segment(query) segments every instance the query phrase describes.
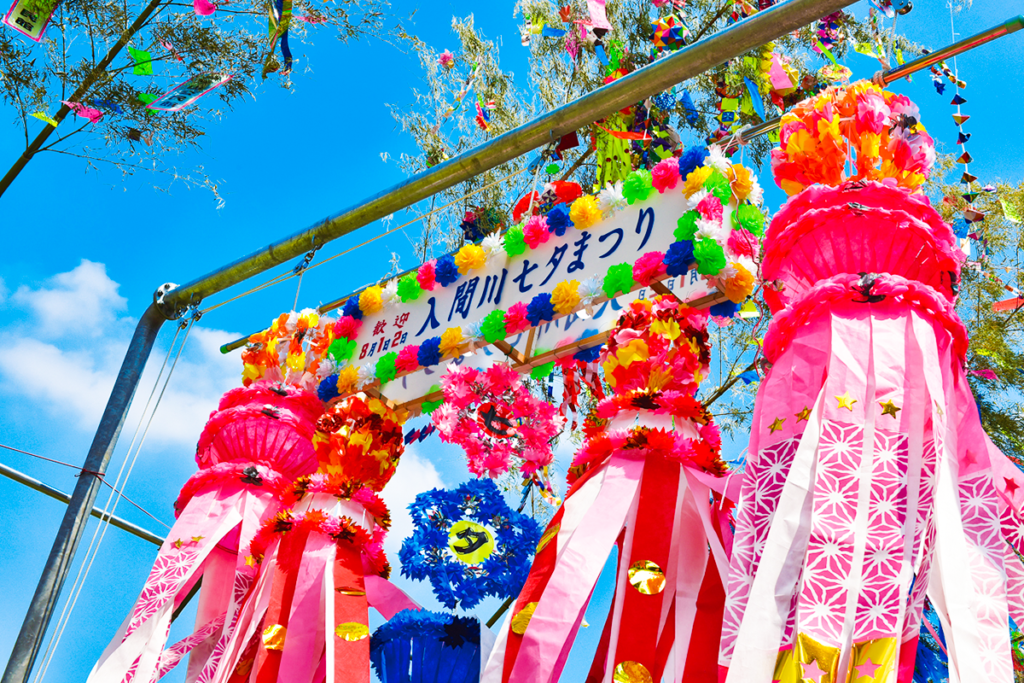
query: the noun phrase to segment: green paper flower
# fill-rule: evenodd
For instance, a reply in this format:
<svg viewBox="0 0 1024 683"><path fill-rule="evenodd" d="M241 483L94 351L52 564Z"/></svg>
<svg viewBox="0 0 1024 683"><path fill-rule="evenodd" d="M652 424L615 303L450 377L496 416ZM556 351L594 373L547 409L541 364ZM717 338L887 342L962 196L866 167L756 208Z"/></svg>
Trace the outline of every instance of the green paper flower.
<svg viewBox="0 0 1024 683"><path fill-rule="evenodd" d="M711 239L702 239L694 243L694 255L696 259L698 273L705 275L717 275L726 264L726 257L723 249L718 243Z"/></svg>
<svg viewBox="0 0 1024 683"><path fill-rule="evenodd" d="M494 310L487 315L481 322L481 331L486 342L493 344L497 341L505 339L506 335L505 319L505 313L501 310Z"/></svg>
<svg viewBox="0 0 1024 683"><path fill-rule="evenodd" d="M356 341L345 338L340 338L333 341L329 347L327 352L329 357L333 359L336 365L340 365L351 359L356 348Z"/></svg>
<svg viewBox="0 0 1024 683"><path fill-rule="evenodd" d="M514 257L520 255L526 251L527 246L524 240L523 227L520 225L511 227L505 234L504 239L504 249L509 257Z"/></svg>
<svg viewBox="0 0 1024 683"><path fill-rule="evenodd" d="M729 181L721 172L715 169L703 184L703 188L716 196L725 206L730 200L732 193Z"/></svg>
<svg viewBox="0 0 1024 683"><path fill-rule="evenodd" d="M602 289L607 296L611 298L619 292L627 293L632 289L634 282L632 275L632 266L627 263L610 266L602 285Z"/></svg>
<svg viewBox="0 0 1024 683"><path fill-rule="evenodd" d="M737 207L732 216L733 227L741 227L759 238L763 235L765 218L759 208L750 204L744 204Z"/></svg>
<svg viewBox="0 0 1024 683"><path fill-rule="evenodd" d="M700 213L695 210L690 210L683 214L677 221L677 228L674 232L675 241L692 241L697 231L696 221L700 218Z"/></svg>
<svg viewBox="0 0 1024 683"><path fill-rule="evenodd" d="M550 362L532 369L530 374L531 378L539 380L550 376L553 371L555 364L554 360Z"/></svg>
<svg viewBox="0 0 1024 683"><path fill-rule="evenodd" d="M443 398L436 401L424 401L422 404L422 410L424 414L430 414L440 406L444 402Z"/></svg>
<svg viewBox="0 0 1024 683"><path fill-rule="evenodd" d="M407 303L411 301L415 301L422 293L422 289L417 281L415 271L402 277L398 280L397 293L403 303Z"/></svg>
<svg viewBox="0 0 1024 683"><path fill-rule="evenodd" d="M389 352L378 359L375 369L375 375L382 385L392 380L396 377L396 371L395 362L397 358L397 353L393 352Z"/></svg>
<svg viewBox="0 0 1024 683"><path fill-rule="evenodd" d="M630 173L624 182L622 193L630 205L638 201L646 200L653 191L652 174L645 169L639 169Z"/></svg>

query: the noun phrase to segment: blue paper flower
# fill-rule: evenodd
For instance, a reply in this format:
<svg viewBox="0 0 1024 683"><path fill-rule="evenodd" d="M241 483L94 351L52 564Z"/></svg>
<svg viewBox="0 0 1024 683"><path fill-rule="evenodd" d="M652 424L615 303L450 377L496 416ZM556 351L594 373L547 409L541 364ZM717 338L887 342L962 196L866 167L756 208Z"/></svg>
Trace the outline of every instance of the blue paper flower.
<svg viewBox="0 0 1024 683"><path fill-rule="evenodd" d="M672 109L676 103L675 97L670 92L663 92L653 98L653 103L660 109L666 111Z"/></svg>
<svg viewBox="0 0 1024 683"><path fill-rule="evenodd" d="M443 287L446 287L459 279L460 275L453 256L449 254L437 260L435 267L435 281Z"/></svg>
<svg viewBox="0 0 1024 683"><path fill-rule="evenodd" d="M550 293L542 293L535 296L528 305L526 316L533 326L537 326L542 322L551 321L554 315L554 311Z"/></svg>
<svg viewBox="0 0 1024 683"><path fill-rule="evenodd" d="M568 228L574 224L570 217L570 208L565 204L556 204L547 214L547 223L549 231L559 236L563 236Z"/></svg>
<svg viewBox="0 0 1024 683"><path fill-rule="evenodd" d="M685 180L686 176L704 163L703 162L709 155L707 148L700 146L691 146L684 151L678 160L678 167L681 178Z"/></svg>
<svg viewBox="0 0 1024 683"><path fill-rule="evenodd" d="M429 580L436 598L448 608L472 609L487 595L504 599L518 594L527 577L534 552L541 534L541 526L530 517L511 510L492 479L470 480L452 490L434 490L420 494L409 507L414 527L414 533L404 541L399 554L403 576L417 580ZM455 524L464 520L484 528L494 542L494 549L476 565L465 562L449 547L449 532ZM474 539L467 537L467 544Z"/></svg>
<svg viewBox="0 0 1024 683"><path fill-rule="evenodd" d="M967 237L969 233L970 225L967 221L962 218L957 218L952 222L951 226L956 237L962 239Z"/></svg>
<svg viewBox="0 0 1024 683"><path fill-rule="evenodd" d="M718 317L733 317L736 312L739 308L739 305L731 301L727 300L711 306L709 310L710 315Z"/></svg>
<svg viewBox="0 0 1024 683"><path fill-rule="evenodd" d="M325 403L339 396L337 385L338 374L332 374L320 382L317 388L317 393L319 400Z"/></svg>
<svg viewBox="0 0 1024 683"><path fill-rule="evenodd" d="M350 316L358 320L362 319L363 314L359 307L358 301L359 297L357 296L351 296L345 303L343 309L343 315Z"/></svg>
<svg viewBox="0 0 1024 683"><path fill-rule="evenodd" d="M426 340L420 345L417 355L418 364L424 367L428 367L436 365L440 362L440 350L439 352L440 341L440 337L434 337Z"/></svg>
<svg viewBox="0 0 1024 683"><path fill-rule="evenodd" d="M680 276L685 274L696 260L694 256L693 245L690 241L683 240L672 243L665 255L663 260L666 266L667 274L671 276Z"/></svg>
<svg viewBox="0 0 1024 683"><path fill-rule="evenodd" d="M370 656L377 677L384 683L405 683L410 680L410 662L412 666L412 680L434 683L441 680L451 683L475 683L479 680L480 652L480 624L477 618L443 614L421 610L402 610L377 629L371 637Z"/></svg>
<svg viewBox="0 0 1024 683"><path fill-rule="evenodd" d="M585 363L590 363L596 361L599 357L603 345L599 345L578 351L574 356L574 360L581 361Z"/></svg>

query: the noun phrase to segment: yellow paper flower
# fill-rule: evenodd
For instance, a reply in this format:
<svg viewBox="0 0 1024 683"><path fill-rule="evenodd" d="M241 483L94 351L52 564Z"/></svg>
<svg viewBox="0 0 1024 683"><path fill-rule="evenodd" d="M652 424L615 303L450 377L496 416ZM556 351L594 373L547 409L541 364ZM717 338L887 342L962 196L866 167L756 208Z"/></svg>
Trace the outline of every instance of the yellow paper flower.
<svg viewBox="0 0 1024 683"><path fill-rule="evenodd" d="M460 327L453 327L447 329L442 335L440 341L439 350L443 357L454 356L457 352L459 347L463 342L462 332Z"/></svg>
<svg viewBox="0 0 1024 683"><path fill-rule="evenodd" d="M364 315L371 315L380 311L383 305L381 297L382 289L378 286L371 286L365 290L360 294L358 304L361 311Z"/></svg>
<svg viewBox="0 0 1024 683"><path fill-rule="evenodd" d="M683 194L689 197L702 189L704 183L710 176L713 169L709 166L701 166L688 174L683 185Z"/></svg>
<svg viewBox="0 0 1024 683"><path fill-rule="evenodd" d="M256 365L245 363L242 376L243 380L247 379L255 381L262 378L264 374L264 368Z"/></svg>
<svg viewBox="0 0 1024 683"><path fill-rule="evenodd" d="M650 371L648 383L648 389L651 391L661 391L673 378L673 374L660 365L654 364Z"/></svg>
<svg viewBox="0 0 1024 683"><path fill-rule="evenodd" d="M576 228L582 230L586 229L598 223L602 220L602 214L595 197L588 195L584 195L573 202L570 212L570 216Z"/></svg>
<svg viewBox="0 0 1024 683"><path fill-rule="evenodd" d="M734 276L725 280L721 283L723 291L731 301L738 304L745 300L753 292L754 282L754 277L745 267L737 263L731 263L732 267L737 271Z"/></svg>
<svg viewBox="0 0 1024 683"><path fill-rule="evenodd" d="M305 366L305 353L289 353L286 359L286 364L289 369L298 372L303 370Z"/></svg>
<svg viewBox="0 0 1024 683"><path fill-rule="evenodd" d="M356 383L358 379L358 371L355 365L349 365L338 371L337 388L339 395L344 396L353 392Z"/></svg>
<svg viewBox="0 0 1024 683"><path fill-rule="evenodd" d="M752 171L741 165L734 164L729 167L728 177L733 194L738 202L747 198L753 188Z"/></svg>
<svg viewBox="0 0 1024 683"><path fill-rule="evenodd" d="M466 244L455 254L454 261L460 273L464 275L471 270L482 268L485 264L486 260L486 255L483 249L479 246L472 244Z"/></svg>
<svg viewBox="0 0 1024 683"><path fill-rule="evenodd" d="M581 298L578 292L579 282L575 280L564 281L556 285L552 293L551 300L552 305L555 312L564 315L571 313L579 303Z"/></svg>
<svg viewBox="0 0 1024 683"><path fill-rule="evenodd" d="M658 319L653 321L650 328L652 333L658 334L673 341L680 336L681 330L678 324L675 320L670 319L666 321Z"/></svg>
<svg viewBox="0 0 1024 683"><path fill-rule="evenodd" d="M359 446L363 451L365 453L369 447L373 442L373 436L370 434L362 431L358 431L350 435L348 439L348 444L351 446Z"/></svg>
<svg viewBox="0 0 1024 683"><path fill-rule="evenodd" d="M830 138L838 141L841 137L839 126L840 120L838 115L833 115L830 121L824 117L818 120L817 124L819 140L823 142Z"/></svg>
<svg viewBox="0 0 1024 683"><path fill-rule="evenodd" d="M619 348L616 354L619 364L627 368L635 361L642 361L649 358L649 350L645 342L641 339L634 339L626 345Z"/></svg>

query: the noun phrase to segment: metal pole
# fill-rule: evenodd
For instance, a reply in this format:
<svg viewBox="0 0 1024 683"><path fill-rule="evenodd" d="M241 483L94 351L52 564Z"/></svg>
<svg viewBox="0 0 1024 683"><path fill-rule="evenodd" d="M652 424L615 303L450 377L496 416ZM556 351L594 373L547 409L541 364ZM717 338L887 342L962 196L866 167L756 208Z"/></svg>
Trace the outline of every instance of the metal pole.
<svg viewBox="0 0 1024 683"><path fill-rule="evenodd" d="M67 494L19 471L0 463L0 474L25 486L66 504L71 500L71 495ZM111 525L160 547L165 539L118 516L106 516ZM104 518L104 512L95 507L91 511L92 516L98 518Z"/></svg>
<svg viewBox="0 0 1024 683"><path fill-rule="evenodd" d="M178 310L318 247L529 152L640 100L700 74L744 53L852 4L855 0L790 0L762 11L723 30L598 89L469 151L440 164L289 237L169 292L165 300L167 317L175 317L172 310Z"/></svg>
<svg viewBox="0 0 1024 683"><path fill-rule="evenodd" d="M981 45L1024 28L1024 15L1019 15L1004 22L958 42L891 69L877 74L874 80L880 80L887 85L931 66L950 57L956 56ZM746 141L780 128L782 117L777 117L741 131L739 137Z"/></svg>
<svg viewBox="0 0 1024 683"><path fill-rule="evenodd" d="M87 523L101 484L99 479L105 472L146 362L154 344L158 332L165 319L155 303L148 307L138 323L72 496L46 563L2 679L2 683L24 683L28 678Z"/></svg>

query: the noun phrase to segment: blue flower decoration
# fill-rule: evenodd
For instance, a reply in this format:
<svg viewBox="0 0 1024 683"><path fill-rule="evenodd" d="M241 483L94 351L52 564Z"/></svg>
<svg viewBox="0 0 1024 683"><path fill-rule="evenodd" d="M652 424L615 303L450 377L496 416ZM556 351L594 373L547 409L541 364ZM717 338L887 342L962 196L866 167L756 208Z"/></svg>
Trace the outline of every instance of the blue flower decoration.
<svg viewBox="0 0 1024 683"><path fill-rule="evenodd" d="M956 237L962 239L967 237L969 233L970 225L967 221L962 218L956 218L951 225L952 228Z"/></svg>
<svg viewBox="0 0 1024 683"><path fill-rule="evenodd" d="M676 99L670 92L664 92L654 97L653 101L656 106L663 111L667 111L675 107Z"/></svg>
<svg viewBox="0 0 1024 683"><path fill-rule="evenodd" d="M704 160L709 156L707 149L701 146L691 146L684 151L678 160L678 166L680 175L683 180L693 171L697 168L702 165Z"/></svg>
<svg viewBox="0 0 1024 683"><path fill-rule="evenodd" d="M711 306L709 310L710 315L718 317L733 317L739 308L739 305L731 301L727 300Z"/></svg>
<svg viewBox="0 0 1024 683"><path fill-rule="evenodd" d="M555 205L547 214L547 222L549 231L559 236L563 236L568 228L574 224L570 217L570 209L565 203Z"/></svg>
<svg viewBox="0 0 1024 683"><path fill-rule="evenodd" d="M665 255L663 260L666 266L667 274L671 276L680 276L685 274L689 269L690 265L696 262L693 250L693 245L691 241L683 240L672 243Z"/></svg>
<svg viewBox="0 0 1024 683"><path fill-rule="evenodd" d="M421 610L402 610L377 629L371 637L370 656L377 677L384 683L404 683L410 680L410 661L412 665L412 680L434 683L441 680L451 683L475 683L479 680L480 654L480 622L474 617L464 617Z"/></svg>
<svg viewBox="0 0 1024 683"><path fill-rule="evenodd" d="M440 341L440 337L434 337L426 340L420 345L417 355L418 364L424 367L428 367L436 365L440 362L440 350L439 352Z"/></svg>
<svg viewBox="0 0 1024 683"><path fill-rule="evenodd" d="M332 374L320 382L317 388L317 393L319 400L325 403L339 396L340 395L337 389L337 374Z"/></svg>
<svg viewBox="0 0 1024 683"><path fill-rule="evenodd" d="M600 352L604 345L598 345L585 349L581 350L574 355L574 360L581 361L585 363L590 363L595 361L599 358Z"/></svg>
<svg viewBox="0 0 1024 683"><path fill-rule="evenodd" d="M435 267L435 281L443 287L446 287L459 279L460 275L451 253L437 260Z"/></svg>
<svg viewBox="0 0 1024 683"><path fill-rule="evenodd" d="M409 507L414 527L414 533L405 540L399 553L402 575L415 580L429 579L436 598L448 608L472 609L487 595L504 599L518 594L527 577L535 549L541 534L541 527L534 519L510 508L494 482L489 479L469 481L452 490L435 489L418 495ZM449 531L457 522L468 521L484 527L493 539L495 549L478 564L473 565L463 562L449 547Z"/></svg>
<svg viewBox="0 0 1024 683"><path fill-rule="evenodd" d="M542 293L535 296L528 305L526 316L532 325L536 326L543 322L552 320L554 315L554 310L551 301L551 295L547 293Z"/></svg>
<svg viewBox="0 0 1024 683"><path fill-rule="evenodd" d="M363 314L359 307L358 302L359 296L351 296L345 303L343 309L343 315L350 316L358 320L362 319Z"/></svg>

